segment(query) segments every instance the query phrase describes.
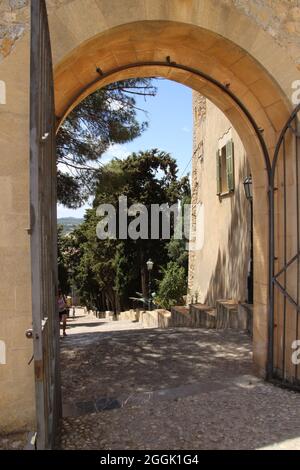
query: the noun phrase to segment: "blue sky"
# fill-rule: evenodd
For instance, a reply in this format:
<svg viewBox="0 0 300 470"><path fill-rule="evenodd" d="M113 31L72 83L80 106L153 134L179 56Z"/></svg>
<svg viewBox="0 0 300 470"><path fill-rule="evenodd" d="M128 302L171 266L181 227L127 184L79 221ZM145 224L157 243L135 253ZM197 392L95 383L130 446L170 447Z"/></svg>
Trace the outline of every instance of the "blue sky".
<svg viewBox="0 0 300 470"><path fill-rule="evenodd" d="M180 84L166 80L156 80L155 83L158 89L156 97L150 97L145 101L143 97L138 97L137 102L137 106L147 111L147 116L143 113L139 113L139 118L142 120L148 119L149 123L149 127L141 136L130 143L123 145L117 145L112 147L102 158L103 163L114 157L123 158L133 152L155 148L168 152L176 159L179 169L178 175L181 176L191 172L192 142L192 90ZM76 210L71 210L62 206L58 206L58 217L82 217L87 206Z"/></svg>

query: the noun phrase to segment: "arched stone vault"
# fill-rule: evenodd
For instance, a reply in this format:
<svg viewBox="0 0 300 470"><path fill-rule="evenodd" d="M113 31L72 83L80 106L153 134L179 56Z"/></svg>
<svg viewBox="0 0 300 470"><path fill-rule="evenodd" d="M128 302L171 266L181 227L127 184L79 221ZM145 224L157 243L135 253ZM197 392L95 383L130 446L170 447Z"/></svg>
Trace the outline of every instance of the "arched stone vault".
<svg viewBox="0 0 300 470"><path fill-rule="evenodd" d="M222 109L236 128L246 148L254 178L255 302L254 343L254 358L258 371L263 374L266 366L268 295L268 206L267 201L268 179L261 148L252 127L241 111L226 94L210 83L187 71L154 65L150 62L164 62L168 56L178 64L200 70L221 83L230 85L230 89L246 107L261 128L271 157L278 134L294 105L291 103L292 83L300 77L299 62L300 52L299 37L292 32L297 20L297 8L289 9L289 2L285 0L276 2L260 1L261 8L254 11L249 2L232 0L83 0L47 0L55 77L56 115L60 120L86 96L97 88L113 81L140 76L162 76L179 82L199 91ZM6 430L12 430L24 425L28 427L33 421L35 412L34 403L33 369L26 364L31 355L31 346L23 333L31 324L30 241L28 232L29 222L29 31L29 1L25 0L15 7L5 0L0 4L0 12L4 19L4 42L0 39L0 78L6 85L5 105L0 105L0 143L1 147L0 172L0 196L3 203L0 218L0 256L1 260L0 285L4 294L10 291L11 295L2 295L0 330L7 347L8 367L0 369L3 393L0 399L0 421ZM102 79L96 71L97 66L110 75ZM270 27L267 17L276 19L276 31ZM137 63L147 62L148 66L125 67ZM110 73L122 66L122 72ZM16 30L15 36L10 33Z"/></svg>
<svg viewBox="0 0 300 470"><path fill-rule="evenodd" d="M122 66L138 62L164 61L169 56L174 62L200 70L222 83L229 84L230 88L257 118L259 125L264 128L267 140L274 145L275 137L272 129L279 132L287 116L288 100L279 83L249 53L227 39L200 27L175 22L159 21L143 21L136 23L131 23L113 28L97 35L74 48L55 67L56 110L58 117L62 117L75 104L103 83L92 85L99 76L96 70L97 66L105 73ZM231 113L234 120L234 113L231 109L232 104L228 102L222 94L217 95L216 90L211 90L208 84L185 72L158 70L153 69L148 71L131 70L127 76L135 76L142 73L167 76L200 91L211 99L225 112ZM114 77L113 80L126 76L124 71ZM291 94L291 81L288 90Z"/></svg>

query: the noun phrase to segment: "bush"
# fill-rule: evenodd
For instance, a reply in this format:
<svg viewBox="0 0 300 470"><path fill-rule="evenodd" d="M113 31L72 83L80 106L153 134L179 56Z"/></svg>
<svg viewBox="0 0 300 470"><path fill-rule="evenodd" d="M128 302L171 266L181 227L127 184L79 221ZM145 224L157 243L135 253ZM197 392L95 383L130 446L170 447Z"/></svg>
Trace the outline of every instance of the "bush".
<svg viewBox="0 0 300 470"><path fill-rule="evenodd" d="M187 281L186 272L184 268L175 262L169 262L166 269L163 270L163 278L159 285L158 294L156 298L155 302L165 309L170 309L173 305L183 304L183 296L186 295L187 289Z"/></svg>

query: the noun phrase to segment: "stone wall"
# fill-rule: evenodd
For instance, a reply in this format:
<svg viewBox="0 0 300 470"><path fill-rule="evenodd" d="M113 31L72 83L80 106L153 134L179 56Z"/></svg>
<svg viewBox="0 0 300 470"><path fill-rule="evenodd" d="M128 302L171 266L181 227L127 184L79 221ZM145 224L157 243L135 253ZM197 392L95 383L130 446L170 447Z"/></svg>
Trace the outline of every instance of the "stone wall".
<svg viewBox="0 0 300 470"><path fill-rule="evenodd" d="M171 312L164 309L155 309L157 310L149 311L142 311L140 312L139 321L142 325L143 327L148 328L167 328L171 326Z"/></svg>
<svg viewBox="0 0 300 470"><path fill-rule="evenodd" d="M29 36L20 25L19 20L26 11L21 8L12 13L12 21L9 28L8 16L3 15L3 7L14 3L1 1L0 6L1 12L0 16L1 26L7 20L5 28L2 32L0 60L0 79L5 85L5 96L0 99L0 199L1 203L0 224L0 293L1 297L0 310L0 340L6 344L6 357L5 364L0 364L0 433L23 429L31 431L35 429L35 388L33 364L31 360L33 349L33 342L25 337L25 331L32 327L31 298L30 237L28 231L30 226L29 209L29 87Z"/></svg>
<svg viewBox="0 0 300 470"><path fill-rule="evenodd" d="M247 16L266 32L271 35L280 46L284 48L291 58L300 66L300 56L299 52L300 42L300 0L223 0L225 4L232 5Z"/></svg>
<svg viewBox="0 0 300 470"><path fill-rule="evenodd" d="M213 0L212 4L217 2L220 7L236 9L256 24L272 37L300 67L300 56L299 52L300 42L300 5L299 0ZM28 11L29 0L1 0L0 5L0 61L10 53L16 42L23 34L29 25L29 9ZM46 0L48 11L53 11L66 6L75 0Z"/></svg>
<svg viewBox="0 0 300 470"><path fill-rule="evenodd" d="M121 320L128 320L134 322L138 322L140 319L140 313L141 313L139 309L130 309L132 310L122 312L118 315L118 319Z"/></svg>
<svg viewBox="0 0 300 470"><path fill-rule="evenodd" d="M207 100L199 93L193 93L193 120L194 124L193 129L193 153L192 178L191 185L192 189L191 200L191 229L190 240L192 248L196 242L196 235L197 213L196 209L198 200L198 185L201 184L200 178L201 176L195 163L199 155L203 150L203 142L201 134L201 128L200 123L205 121ZM191 293L194 292L194 287L196 280L194 279L196 262L196 251L192 249L189 252L188 286L189 290L188 301L191 301Z"/></svg>
<svg viewBox="0 0 300 470"><path fill-rule="evenodd" d="M17 42L23 35L29 25L29 8L28 10L29 0L1 0L0 3L0 62L11 53Z"/></svg>
<svg viewBox="0 0 300 470"><path fill-rule="evenodd" d="M195 92L193 98L194 128L194 141L192 179L192 205L191 228L193 236L191 246L189 264L189 302L208 304L214 306L217 300L226 298L244 302L247 297L247 275L250 251L249 204L244 195L243 180L250 171L246 159L245 151L239 136L223 113L210 102ZM233 193L221 197L217 196L216 167L216 154L218 147L218 142L227 135L234 143L234 164L235 188Z"/></svg>

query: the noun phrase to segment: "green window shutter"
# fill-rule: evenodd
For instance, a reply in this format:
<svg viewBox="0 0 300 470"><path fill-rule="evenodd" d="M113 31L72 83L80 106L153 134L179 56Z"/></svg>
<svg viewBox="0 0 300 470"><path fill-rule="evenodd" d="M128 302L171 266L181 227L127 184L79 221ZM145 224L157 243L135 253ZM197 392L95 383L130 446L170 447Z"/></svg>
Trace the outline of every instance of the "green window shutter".
<svg viewBox="0 0 300 470"><path fill-rule="evenodd" d="M226 171L227 179L228 191L230 192L234 191L234 149L233 140L231 140L227 142L226 147Z"/></svg>
<svg viewBox="0 0 300 470"><path fill-rule="evenodd" d="M219 150L217 150L216 155L216 170L217 188L217 195L220 195L221 193L221 151Z"/></svg>

